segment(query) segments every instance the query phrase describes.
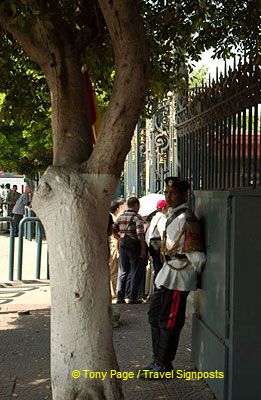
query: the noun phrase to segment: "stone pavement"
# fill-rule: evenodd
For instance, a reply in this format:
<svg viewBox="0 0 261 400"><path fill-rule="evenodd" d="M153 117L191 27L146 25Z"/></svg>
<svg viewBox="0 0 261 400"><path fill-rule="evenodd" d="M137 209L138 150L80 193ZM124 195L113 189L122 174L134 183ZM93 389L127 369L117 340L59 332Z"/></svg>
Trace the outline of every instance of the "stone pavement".
<svg viewBox="0 0 261 400"><path fill-rule="evenodd" d="M0 358L1 362L0 373L0 400L18 399L23 400L51 400L49 356L50 346L49 338L50 320L50 310L49 289L46 282L41 285L37 282L28 282L19 287L17 282L12 286L0 285ZM118 305L114 304L113 309L121 314L119 327L114 329L114 338L115 348L121 371L136 371L150 361L151 349L149 327L147 321L148 304L134 305ZM213 400L214 397L205 382L181 379L161 381L145 381L134 379L123 381L123 388L126 400L168 399L197 400ZM190 319L189 316L182 334L174 368L189 371L192 366L190 362ZM12 302L5 302L7 298ZM22 293L16 297L14 294ZM32 310L27 314L27 310Z"/></svg>
<svg viewBox="0 0 261 400"><path fill-rule="evenodd" d="M5 314L9 312L23 311L28 309L30 310L42 308L50 308L50 286L48 280L25 280L23 281L16 281L4 283L0 283L0 315Z"/></svg>

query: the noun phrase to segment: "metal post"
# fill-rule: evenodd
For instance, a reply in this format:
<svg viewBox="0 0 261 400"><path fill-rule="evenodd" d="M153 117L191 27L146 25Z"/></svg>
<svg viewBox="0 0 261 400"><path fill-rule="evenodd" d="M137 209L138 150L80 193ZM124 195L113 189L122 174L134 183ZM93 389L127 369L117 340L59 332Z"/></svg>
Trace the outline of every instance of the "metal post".
<svg viewBox="0 0 261 400"><path fill-rule="evenodd" d="M253 164L253 177L254 187L256 187L257 183L257 145L258 127L258 105L256 104L254 108L254 133L253 131L254 136L253 151L254 149ZM259 178L260 180L260 175ZM260 153L259 154L260 156Z"/></svg>
<svg viewBox="0 0 261 400"><path fill-rule="evenodd" d="M28 228L28 224L26 224L24 228L24 236L26 240L27 238ZM25 209L24 217L27 218L29 216L28 213L29 208L26 206Z"/></svg>
<svg viewBox="0 0 261 400"><path fill-rule="evenodd" d="M49 253L47 248L47 274L46 278L49 279L50 279L49 263Z"/></svg>
<svg viewBox="0 0 261 400"><path fill-rule="evenodd" d="M241 147L241 112L238 112L238 117L237 122L238 120L237 137L237 179L236 186L239 187L240 187L241 168L241 151L240 153Z"/></svg>
<svg viewBox="0 0 261 400"><path fill-rule="evenodd" d="M37 248L36 265L36 279L40 279L41 265L41 260L42 242L42 229L41 224L39 221L37 224L36 222L37 240Z"/></svg>
<svg viewBox="0 0 261 400"><path fill-rule="evenodd" d="M135 129L135 138L136 136L135 151L136 155L135 160L135 168L136 172L135 181L135 192L136 196L140 197L141 196L140 183L140 173L141 169L140 162L140 121L138 121L138 122Z"/></svg>
<svg viewBox="0 0 261 400"><path fill-rule="evenodd" d="M8 221L10 224L10 235L9 254L9 268L8 266L9 272L9 280L12 281L13 281L14 262L14 248L15 244L14 235L14 222L13 218L9 217L0 217L0 221Z"/></svg>
<svg viewBox="0 0 261 400"><path fill-rule="evenodd" d="M19 231L18 250L18 256L17 275L17 279L20 280L22 279L22 268L23 250L23 238L24 224L27 222L38 222L39 224L41 223L38 217L25 217L20 221L19 226ZM40 250L38 246L37 247L37 262L38 262L39 257L38 252L40 251L41 253L41 246L42 244L40 240ZM40 263L41 261L41 256L40 258ZM37 264L37 268L38 268L38 264Z"/></svg>
<svg viewBox="0 0 261 400"><path fill-rule="evenodd" d="M221 189L222 187L222 172L223 160L222 156L223 152L223 119L220 119L220 123L219 138L219 161L218 178L218 188Z"/></svg>
<svg viewBox="0 0 261 400"><path fill-rule="evenodd" d="M248 177L247 185L249 186L253 185L252 172L252 164L251 166L252 160L252 136L253 116L252 107L249 108L248 117L248 128L247 139L248 143L247 160L248 164L247 173L247 179Z"/></svg>
<svg viewBox="0 0 261 400"><path fill-rule="evenodd" d="M215 153L214 172L215 183L214 188L217 189L218 187L218 166L219 142L219 123L217 120L215 123Z"/></svg>
<svg viewBox="0 0 261 400"><path fill-rule="evenodd" d="M223 154L222 159L223 157L222 170L222 187L228 187L226 182L227 168L227 132L227 119L226 115L223 119Z"/></svg>
<svg viewBox="0 0 261 400"><path fill-rule="evenodd" d="M210 136L210 170L209 189L213 189L214 187L214 162L215 158L214 154L215 144L215 127L214 123L212 123L210 129L211 129Z"/></svg>
<svg viewBox="0 0 261 400"><path fill-rule="evenodd" d="M237 137L236 133L237 129L236 125L237 123L236 114L233 114L233 122L232 135L233 139L232 150L232 185L230 185L234 188L236 185L236 145Z"/></svg>
<svg viewBox="0 0 261 400"><path fill-rule="evenodd" d="M245 186L246 180L246 127L247 121L246 114L246 110L243 110L242 115L243 116L242 121L242 186Z"/></svg>

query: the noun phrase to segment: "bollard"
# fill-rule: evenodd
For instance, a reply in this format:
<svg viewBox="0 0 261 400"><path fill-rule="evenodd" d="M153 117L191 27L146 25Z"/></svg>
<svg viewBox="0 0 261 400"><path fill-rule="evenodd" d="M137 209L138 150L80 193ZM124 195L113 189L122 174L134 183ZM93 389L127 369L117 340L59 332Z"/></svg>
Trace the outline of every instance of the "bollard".
<svg viewBox="0 0 261 400"><path fill-rule="evenodd" d="M33 221L29 221L25 223L24 230L24 238L27 240L32 241L32 225ZM35 216L35 215L33 211L30 207L26 206L25 208L25 212L24 217L30 217L30 218ZM37 242L37 237L36 240Z"/></svg>
<svg viewBox="0 0 261 400"><path fill-rule="evenodd" d="M13 281L14 262L14 247L15 243L14 238L14 221L12 217L0 217L0 221L6 221L10 223L10 236L9 255L9 280L12 281Z"/></svg>
<svg viewBox="0 0 261 400"><path fill-rule="evenodd" d="M37 238L37 249L36 266L36 279L40 279L41 265L41 259L42 241L42 227L40 221L36 224Z"/></svg>
<svg viewBox="0 0 261 400"><path fill-rule="evenodd" d="M24 227L24 229L23 234L25 239L27 239L28 226L27 222ZM29 215L28 216L29 207L25 206L24 216L26 219Z"/></svg>
<svg viewBox="0 0 261 400"><path fill-rule="evenodd" d="M47 277L45 278L50 279L49 263L49 253L47 248Z"/></svg>
<svg viewBox="0 0 261 400"><path fill-rule="evenodd" d="M19 226L19 233L18 250L18 254L17 275L17 279L20 280L22 279L22 270L23 248L23 236L24 224L27 222L36 222L39 227L39 229L38 233L39 239L37 243L37 248L36 269L36 275L39 280L38 275L40 278L41 260L42 236L42 226L40 221L39 218L35 217L25 217L20 221Z"/></svg>
<svg viewBox="0 0 261 400"><path fill-rule="evenodd" d="M28 228L27 235L27 240L32 241L32 222L29 222L27 225L27 230ZM28 210L28 217L32 217L32 211L30 207Z"/></svg>

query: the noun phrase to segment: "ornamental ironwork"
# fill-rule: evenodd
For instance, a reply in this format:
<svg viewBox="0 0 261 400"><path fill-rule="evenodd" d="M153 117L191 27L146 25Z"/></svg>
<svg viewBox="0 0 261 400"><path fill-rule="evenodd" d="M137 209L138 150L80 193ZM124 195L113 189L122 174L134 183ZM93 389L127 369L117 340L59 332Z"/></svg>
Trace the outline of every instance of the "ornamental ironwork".
<svg viewBox="0 0 261 400"><path fill-rule="evenodd" d="M261 136L260 132L261 110L261 78L260 57L256 57L254 61L250 60L238 63L234 62L234 69L229 68L228 72L224 71L216 81L209 82L209 85L188 91L185 95L187 105L181 107L177 103L177 111L176 126L178 141L179 174L184 178L190 180L193 189L220 189L250 187L259 187L261 182L260 163Z"/></svg>

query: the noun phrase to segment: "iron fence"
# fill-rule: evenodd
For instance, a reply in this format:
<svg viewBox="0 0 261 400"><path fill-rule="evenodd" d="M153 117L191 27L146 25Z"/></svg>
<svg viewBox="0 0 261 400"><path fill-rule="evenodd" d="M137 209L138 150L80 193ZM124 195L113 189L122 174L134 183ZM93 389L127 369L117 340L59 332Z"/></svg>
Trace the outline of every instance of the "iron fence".
<svg viewBox="0 0 261 400"><path fill-rule="evenodd" d="M260 159L261 151L260 136L261 128L260 124L261 108L261 70L258 62L245 61L244 63L239 62L237 66L235 61L233 71L231 68L217 79L206 85L192 90L185 94L186 105L182 106L177 100L176 128L178 140L178 162L179 174L182 178L190 180L193 190L240 188L260 186Z"/></svg>

